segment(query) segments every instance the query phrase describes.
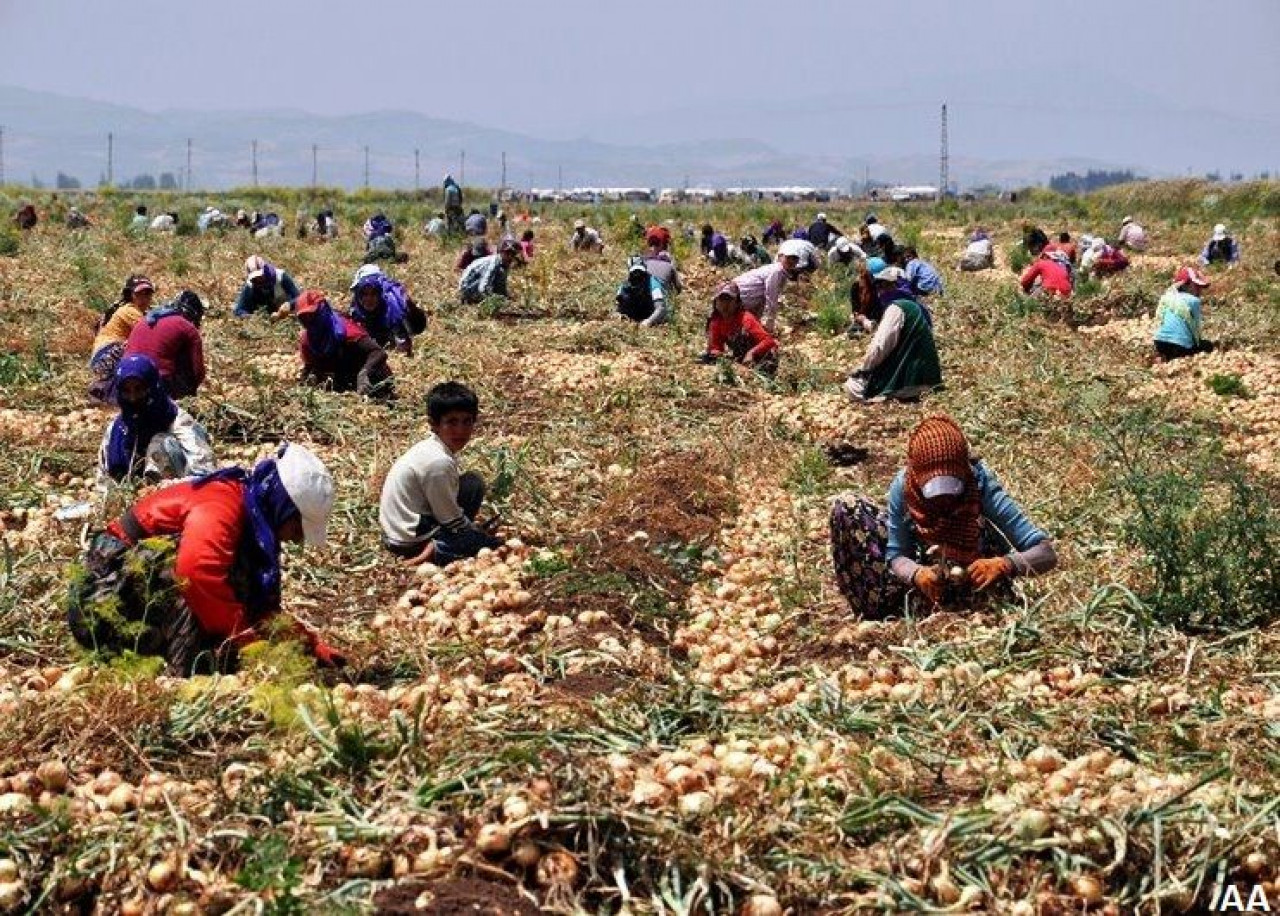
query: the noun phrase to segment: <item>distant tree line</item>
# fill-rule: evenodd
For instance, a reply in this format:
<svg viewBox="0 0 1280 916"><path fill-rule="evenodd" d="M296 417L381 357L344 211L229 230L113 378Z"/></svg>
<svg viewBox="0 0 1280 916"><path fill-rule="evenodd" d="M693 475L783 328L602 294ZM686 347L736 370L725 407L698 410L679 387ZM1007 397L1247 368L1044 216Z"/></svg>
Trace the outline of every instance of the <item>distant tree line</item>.
<svg viewBox="0 0 1280 916"><path fill-rule="evenodd" d="M1090 170L1083 175L1073 172L1052 176L1049 181L1050 190L1066 194L1085 193L1108 186L1142 180L1130 170L1114 171Z"/></svg>

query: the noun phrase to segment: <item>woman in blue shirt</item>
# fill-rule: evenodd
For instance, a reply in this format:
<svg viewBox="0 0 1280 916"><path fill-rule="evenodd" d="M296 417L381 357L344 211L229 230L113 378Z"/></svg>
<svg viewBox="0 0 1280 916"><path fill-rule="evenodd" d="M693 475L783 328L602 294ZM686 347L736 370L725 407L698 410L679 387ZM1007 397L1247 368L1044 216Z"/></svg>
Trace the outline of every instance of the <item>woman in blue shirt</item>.
<svg viewBox="0 0 1280 916"><path fill-rule="evenodd" d="M1202 315L1200 294L1210 285L1210 281L1198 271L1189 267L1181 267L1174 276L1174 283L1162 296L1157 307L1154 346L1159 356L1167 360L1212 351L1215 346L1202 338Z"/></svg>
<svg viewBox="0 0 1280 916"><path fill-rule="evenodd" d="M887 512L865 499L835 501L830 521L837 584L854 610L866 617L882 617L909 604L917 608L970 605L1015 577L1045 573L1058 564L1050 536L1034 525L981 460L972 457L963 431L947 416L933 416L922 421L910 435L906 465L890 485Z"/></svg>

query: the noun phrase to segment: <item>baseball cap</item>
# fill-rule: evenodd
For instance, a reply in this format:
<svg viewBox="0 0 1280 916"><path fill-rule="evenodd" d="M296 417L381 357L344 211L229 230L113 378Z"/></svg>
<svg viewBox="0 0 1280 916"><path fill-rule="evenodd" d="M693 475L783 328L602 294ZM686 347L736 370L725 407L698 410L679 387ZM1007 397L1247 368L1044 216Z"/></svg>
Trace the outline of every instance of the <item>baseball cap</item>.
<svg viewBox="0 0 1280 916"><path fill-rule="evenodd" d="M1133 222L1132 216L1125 216L1122 220L1122 226Z"/></svg>
<svg viewBox="0 0 1280 916"><path fill-rule="evenodd" d="M715 294L714 299L725 297L736 299L741 299L740 287L733 281L729 281L722 284L717 290Z"/></svg>
<svg viewBox="0 0 1280 916"><path fill-rule="evenodd" d="M266 260L260 256L254 255L245 260L246 279L251 281L266 274L267 264Z"/></svg>
<svg viewBox="0 0 1280 916"><path fill-rule="evenodd" d="M826 221L827 215L823 212L819 212L816 216L816 221Z"/></svg>
<svg viewBox="0 0 1280 916"><path fill-rule="evenodd" d="M582 229L586 227L586 222L582 219L576 219L573 225L574 229Z"/></svg>
<svg viewBox="0 0 1280 916"><path fill-rule="evenodd" d="M1225 224L1219 223L1214 226L1213 233L1213 240L1221 240L1225 238L1227 234L1227 230Z"/></svg>
<svg viewBox="0 0 1280 916"><path fill-rule="evenodd" d="M150 279L146 277L137 277L134 282L133 287L133 292L137 293L145 291L155 291L154 285Z"/></svg>
<svg viewBox="0 0 1280 916"><path fill-rule="evenodd" d="M965 489L965 483L957 477L944 475L940 475L927 480L921 487L922 494L927 500L942 495L961 495Z"/></svg>
<svg viewBox="0 0 1280 916"><path fill-rule="evenodd" d="M306 543L317 547L325 545L327 538L327 528L334 501L334 483L331 475L319 458L303 446L285 442L275 460L277 472L283 486L299 512Z"/></svg>
<svg viewBox="0 0 1280 916"><path fill-rule="evenodd" d="M383 274L379 266L372 264L363 265L356 271L350 290L354 291L369 278Z"/></svg>
<svg viewBox="0 0 1280 916"><path fill-rule="evenodd" d="M885 259L880 257L873 257L866 260L866 268L873 278L887 269L889 265Z"/></svg>
<svg viewBox="0 0 1280 916"><path fill-rule="evenodd" d="M1206 276L1192 267L1183 266L1176 271L1173 282L1177 285L1182 285L1188 282L1200 287L1206 287L1210 285L1210 282Z"/></svg>

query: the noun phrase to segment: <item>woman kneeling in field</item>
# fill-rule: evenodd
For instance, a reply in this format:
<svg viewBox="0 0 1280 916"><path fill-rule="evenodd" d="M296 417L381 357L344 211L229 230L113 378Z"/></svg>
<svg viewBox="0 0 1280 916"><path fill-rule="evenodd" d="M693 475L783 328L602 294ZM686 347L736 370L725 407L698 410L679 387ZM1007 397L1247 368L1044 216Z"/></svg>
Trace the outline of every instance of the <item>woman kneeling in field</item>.
<svg viewBox="0 0 1280 916"><path fill-rule="evenodd" d="M861 364L848 378L844 390L856 401L914 398L942 383L940 364L932 332L932 320L927 308L914 299L901 269L888 265L883 259L874 257L867 261L850 295L862 327L875 330Z"/></svg>
<svg viewBox="0 0 1280 916"><path fill-rule="evenodd" d="M753 314L745 309L737 283L730 281L719 288L713 301L713 311L707 322L708 343L707 350L700 359L705 363L713 363L725 356L768 375L776 370L778 362L778 343Z"/></svg>
<svg viewBox="0 0 1280 916"><path fill-rule="evenodd" d="M1016 577L1043 573L1055 568L1058 559L1049 535L1034 525L982 461L972 456L964 433L952 419L936 415L921 422L909 437L906 467L897 474L889 489L887 512L860 496L850 504L838 498L833 505L830 523L837 586L855 611L869 618L879 618L910 605L919 608L968 606Z"/></svg>
<svg viewBox="0 0 1280 916"><path fill-rule="evenodd" d="M318 458L301 446L285 444L274 457L262 461L249 473L236 466L167 487L144 497L94 538L79 567L74 570L66 607L73 637L83 646L109 657L125 651L164 658L169 674L186 675L199 670L227 670L235 665L238 648L261 638L263 626L280 611L281 543L289 541L323 546L334 497L333 479ZM303 637L321 664L341 664L341 656L323 643L315 633L299 624Z"/></svg>

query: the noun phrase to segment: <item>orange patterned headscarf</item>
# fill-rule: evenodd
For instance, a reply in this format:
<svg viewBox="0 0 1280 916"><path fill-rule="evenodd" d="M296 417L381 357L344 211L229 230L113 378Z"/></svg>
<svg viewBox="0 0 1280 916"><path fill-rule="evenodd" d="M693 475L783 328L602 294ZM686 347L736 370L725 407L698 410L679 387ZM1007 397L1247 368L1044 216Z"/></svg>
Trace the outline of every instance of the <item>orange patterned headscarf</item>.
<svg viewBox="0 0 1280 916"><path fill-rule="evenodd" d="M981 500L971 462L967 439L958 425L947 416L933 416L922 421L910 435L907 452L906 495L907 508L921 541L928 546L938 546L947 562L966 565L979 557ZM963 482L965 490L954 500L948 500L945 512L937 499L926 498L923 491L926 483L941 476L954 477Z"/></svg>

